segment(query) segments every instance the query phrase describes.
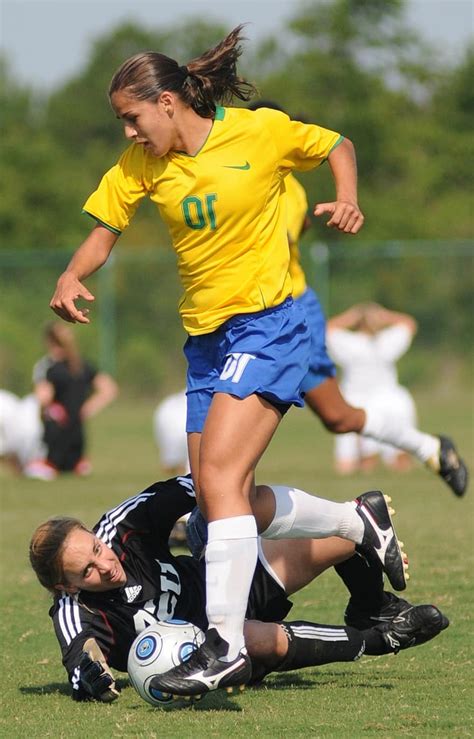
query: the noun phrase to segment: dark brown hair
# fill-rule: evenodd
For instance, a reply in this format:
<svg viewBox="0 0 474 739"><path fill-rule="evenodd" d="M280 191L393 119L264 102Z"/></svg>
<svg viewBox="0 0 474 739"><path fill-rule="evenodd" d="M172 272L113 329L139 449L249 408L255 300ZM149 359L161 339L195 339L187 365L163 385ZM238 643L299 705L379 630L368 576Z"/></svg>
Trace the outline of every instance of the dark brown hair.
<svg viewBox="0 0 474 739"><path fill-rule="evenodd" d="M70 532L76 529L88 530L80 520L70 517L56 517L48 520L36 528L31 539L29 550L30 563L41 585L52 592L56 592L55 586L59 584L66 584L62 564L62 556L64 544Z"/></svg>
<svg viewBox="0 0 474 739"><path fill-rule="evenodd" d="M221 42L184 66L180 66L176 60L157 52L145 52L137 54L126 60L115 73L109 87L109 98L116 92L124 90L136 99L156 101L164 90L177 93L182 101L202 117L214 117L217 103L230 103L234 97L247 102L257 89L253 85L237 75L237 61L242 52L240 44L243 26L239 25Z"/></svg>
<svg viewBox="0 0 474 739"><path fill-rule="evenodd" d="M63 322L51 322L46 325L44 331L45 339L59 347L63 350L65 356L65 360L72 375L76 375L80 373L83 363L72 329Z"/></svg>

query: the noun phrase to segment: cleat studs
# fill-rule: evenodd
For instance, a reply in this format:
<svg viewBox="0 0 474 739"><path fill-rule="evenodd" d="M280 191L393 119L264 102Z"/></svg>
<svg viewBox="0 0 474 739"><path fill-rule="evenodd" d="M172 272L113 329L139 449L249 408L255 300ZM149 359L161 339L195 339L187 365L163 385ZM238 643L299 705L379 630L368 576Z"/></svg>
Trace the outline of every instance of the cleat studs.
<svg viewBox="0 0 474 739"><path fill-rule="evenodd" d="M388 509L390 516L394 516L396 512L394 508L390 506Z"/></svg>
<svg viewBox="0 0 474 739"><path fill-rule="evenodd" d="M192 696L186 695L188 696L183 696L185 702L190 702L192 700Z"/></svg>
<svg viewBox="0 0 474 739"><path fill-rule="evenodd" d="M245 687L245 684L239 686L239 691L242 693L245 689L246 685Z"/></svg>
<svg viewBox="0 0 474 739"><path fill-rule="evenodd" d="M233 693L233 689L232 687L229 687L225 688L225 689L227 693L227 694L231 695Z"/></svg>
<svg viewBox="0 0 474 739"><path fill-rule="evenodd" d="M404 543L399 540L398 543L399 546L401 550L403 549L404 545ZM403 551L402 554L404 554Z"/></svg>
<svg viewBox="0 0 474 739"><path fill-rule="evenodd" d="M386 503L390 503L392 501L391 497L385 494L383 494L384 500L385 498Z"/></svg>
<svg viewBox="0 0 474 739"><path fill-rule="evenodd" d="M405 572L405 579L408 580L410 579L410 574L407 572Z"/></svg>

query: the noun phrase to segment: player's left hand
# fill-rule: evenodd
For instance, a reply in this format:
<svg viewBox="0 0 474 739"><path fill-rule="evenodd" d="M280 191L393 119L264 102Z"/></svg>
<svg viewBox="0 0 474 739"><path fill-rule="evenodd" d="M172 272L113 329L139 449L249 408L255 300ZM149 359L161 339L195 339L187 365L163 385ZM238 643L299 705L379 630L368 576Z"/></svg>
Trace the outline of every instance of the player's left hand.
<svg viewBox="0 0 474 739"><path fill-rule="evenodd" d="M364 217L357 204L353 202L338 200L338 201L316 204L314 211L314 216L320 216L327 213L331 216L326 225L331 228L335 228L345 233L356 234L362 228L364 221Z"/></svg>
<svg viewBox="0 0 474 739"><path fill-rule="evenodd" d="M103 702L111 702L115 700L119 697L119 693L115 686L115 682L101 651L94 639L90 639L86 641L79 665L80 671L80 682L83 689L90 697Z"/></svg>

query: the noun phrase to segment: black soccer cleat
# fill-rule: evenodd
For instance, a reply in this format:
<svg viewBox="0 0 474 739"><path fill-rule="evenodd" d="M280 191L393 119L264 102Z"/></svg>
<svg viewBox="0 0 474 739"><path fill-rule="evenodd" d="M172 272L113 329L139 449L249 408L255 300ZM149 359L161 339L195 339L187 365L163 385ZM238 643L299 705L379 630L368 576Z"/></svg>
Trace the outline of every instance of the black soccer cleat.
<svg viewBox="0 0 474 739"><path fill-rule="evenodd" d="M379 491L371 491L356 497L356 511L362 519L364 524L364 533L362 543L355 546L356 550L370 561L374 560L380 563L394 589L400 591L406 588L408 562L406 556L401 550L391 519L390 513L385 496Z"/></svg>
<svg viewBox="0 0 474 739"><path fill-rule="evenodd" d="M228 643L220 637L216 629L212 628L207 631L203 644L196 650L192 654L188 660L162 674L155 675L150 682L151 691L155 690L174 695L187 696L200 695L219 688L231 689L236 686L240 688L251 680L251 662L245 647L232 662L224 662L221 658L227 654L228 648Z"/></svg>
<svg viewBox="0 0 474 739"><path fill-rule="evenodd" d="M412 607L412 604L390 592L384 590L382 603L378 609L368 609L349 601L344 614L344 618L345 624L358 630L365 630L380 624L389 623L402 612Z"/></svg>
<svg viewBox="0 0 474 739"><path fill-rule="evenodd" d="M396 616L391 623L378 625L374 628L380 631L389 651L396 654L402 650L422 644L432 639L449 626L449 620L438 608L432 605L409 606L410 607Z"/></svg>
<svg viewBox="0 0 474 739"><path fill-rule="evenodd" d="M439 458L433 463L428 461L428 465L436 471L449 486L456 496L461 497L466 491L468 483L468 471L464 462L459 455L452 440L444 436L440 436L440 445Z"/></svg>

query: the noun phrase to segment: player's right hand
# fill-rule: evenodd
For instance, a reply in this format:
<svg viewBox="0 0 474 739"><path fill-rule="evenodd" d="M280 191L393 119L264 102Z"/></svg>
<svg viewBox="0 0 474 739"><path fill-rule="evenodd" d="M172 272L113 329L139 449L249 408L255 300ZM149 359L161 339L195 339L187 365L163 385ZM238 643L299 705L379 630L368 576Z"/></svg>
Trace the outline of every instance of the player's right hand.
<svg viewBox="0 0 474 739"><path fill-rule="evenodd" d="M81 309L76 307L75 300L82 299L92 303L95 299L91 292L70 272L65 272L58 280L55 292L50 302L50 307L59 317L68 322L75 323L77 322L86 324L91 322L87 316L89 312L88 308Z"/></svg>
<svg viewBox="0 0 474 739"><path fill-rule="evenodd" d="M111 674L105 670L100 661L96 660L92 660L87 652L83 652L81 658L79 665L80 671L80 682L83 689L90 697L103 702L111 702L115 700L119 697L119 693L116 689L114 680Z"/></svg>

